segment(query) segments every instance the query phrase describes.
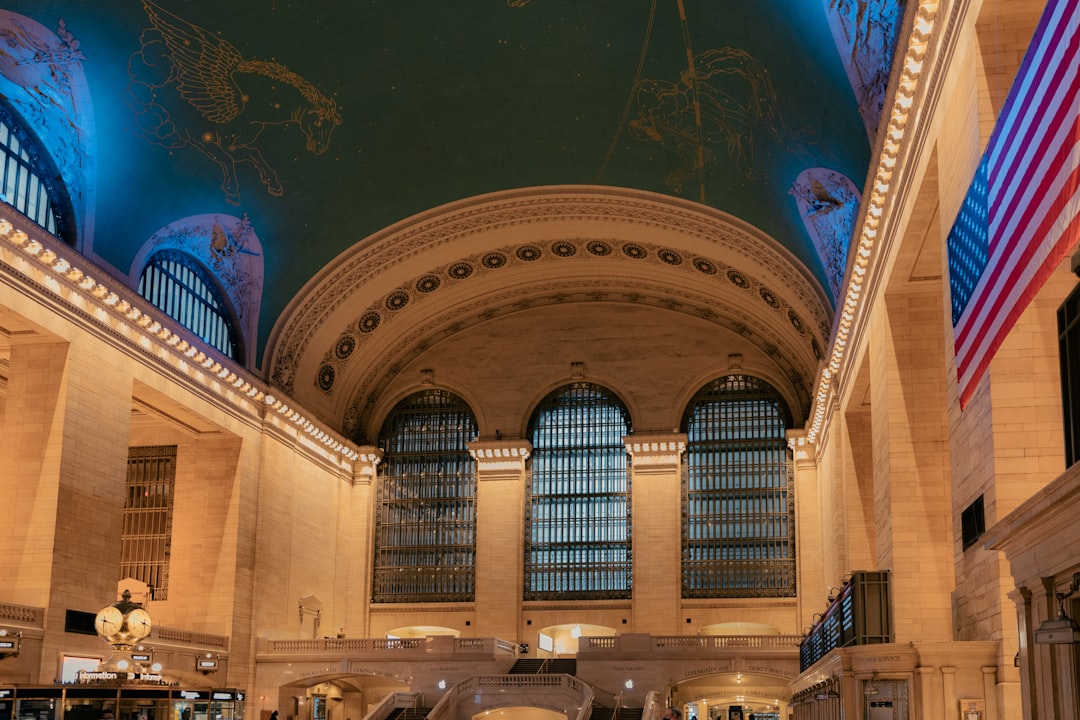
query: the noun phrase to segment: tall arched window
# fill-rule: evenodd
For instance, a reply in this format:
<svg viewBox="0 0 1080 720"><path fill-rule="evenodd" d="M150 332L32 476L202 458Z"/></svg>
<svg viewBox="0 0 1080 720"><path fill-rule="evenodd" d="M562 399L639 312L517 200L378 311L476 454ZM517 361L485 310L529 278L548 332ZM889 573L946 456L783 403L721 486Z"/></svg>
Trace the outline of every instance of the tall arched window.
<svg viewBox="0 0 1080 720"><path fill-rule="evenodd" d="M624 437L632 431L628 412L613 394L596 384L576 383L560 388L546 397L535 411L529 425L529 435L533 448L526 514L524 599L594 599L629 598L632 589L630 494Z"/></svg>
<svg viewBox="0 0 1080 720"><path fill-rule="evenodd" d="M694 396L684 416L683 427L688 439L683 481L683 534L682 589L684 598L759 597L786 597L795 595L795 555L793 478L785 434L791 424L790 413L780 394L768 384L750 376L732 375L711 382Z"/></svg>
<svg viewBox="0 0 1080 720"><path fill-rule="evenodd" d="M477 436L477 424L471 411L463 400L450 392L432 389L414 394L400 402L386 419L378 443L384 451L376 504L373 602L426 602L473 601L475 591L476 485L475 463L466 445Z"/></svg>
<svg viewBox="0 0 1080 720"><path fill-rule="evenodd" d="M0 200L12 206L50 233L60 238L70 245L74 245L74 238L67 236L67 224L63 210L70 206L63 189L54 179L59 177L59 173L51 167L49 159L10 111L0 102Z"/></svg>
<svg viewBox="0 0 1080 720"><path fill-rule="evenodd" d="M241 348L229 307L211 274L187 253L174 250L160 250L150 258L140 277L138 292L157 307L197 335L214 348L238 362L243 363Z"/></svg>

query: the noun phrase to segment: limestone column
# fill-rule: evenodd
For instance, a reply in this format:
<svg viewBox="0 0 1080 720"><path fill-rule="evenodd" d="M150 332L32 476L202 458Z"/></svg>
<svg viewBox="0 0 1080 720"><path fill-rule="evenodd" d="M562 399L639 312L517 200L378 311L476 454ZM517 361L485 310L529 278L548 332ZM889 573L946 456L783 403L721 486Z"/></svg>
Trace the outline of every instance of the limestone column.
<svg viewBox="0 0 1080 720"><path fill-rule="evenodd" d="M681 597L681 568L683 523L682 506L681 459L686 447L686 435L681 433L627 436L626 445L631 461L632 545L633 561L632 632L659 635L686 634L686 628L680 621Z"/></svg>
<svg viewBox="0 0 1080 720"><path fill-rule="evenodd" d="M917 667L914 671L914 687L915 695L913 699L919 704L911 706L911 716L920 718L922 720L945 720L942 704L942 680L939 670L933 667Z"/></svg>
<svg viewBox="0 0 1080 720"><path fill-rule="evenodd" d="M870 355L871 421L873 439L875 528L877 569L891 570L895 642L947 642L953 639L952 592L954 588L952 509L949 469L946 383L939 368L944 366L944 337L932 329L941 326L945 316L940 293L930 291L887 294L870 322Z"/></svg>
<svg viewBox="0 0 1080 720"><path fill-rule="evenodd" d="M947 719L950 714L957 711L953 709L959 708L959 700L957 695L956 680L957 668L954 666L941 666L942 680L942 701L944 709L944 715Z"/></svg>
<svg viewBox="0 0 1080 720"><path fill-rule="evenodd" d="M1000 717L998 707L997 666L983 666L981 670L983 674L983 693L985 705L986 718L996 718Z"/></svg>
<svg viewBox="0 0 1080 720"><path fill-rule="evenodd" d="M477 497L475 635L497 638L517 643L528 640L521 636L521 612L524 582L524 507L526 472L525 464L532 451L531 444L523 440L472 441L468 447L477 464Z"/></svg>
<svg viewBox="0 0 1080 720"><path fill-rule="evenodd" d="M1024 720L1033 720L1040 717L1040 701L1038 691L1039 686L1036 668L1036 647L1034 641L1034 630L1037 624L1034 620L1031 590L1026 587L1018 587L1008 594L1013 601L1017 609L1018 622L1020 671L1020 695Z"/></svg>
<svg viewBox="0 0 1080 720"><path fill-rule="evenodd" d="M0 433L0 489L5 511L22 522L0 525L0 569L8 602L49 609L45 627L64 628L66 609L91 611L115 600L120 569L121 534L133 383L122 356L100 352L82 352L70 343L45 341L35 334L35 341L12 343L6 408ZM40 677L53 677L64 637L54 632L44 639Z"/></svg>

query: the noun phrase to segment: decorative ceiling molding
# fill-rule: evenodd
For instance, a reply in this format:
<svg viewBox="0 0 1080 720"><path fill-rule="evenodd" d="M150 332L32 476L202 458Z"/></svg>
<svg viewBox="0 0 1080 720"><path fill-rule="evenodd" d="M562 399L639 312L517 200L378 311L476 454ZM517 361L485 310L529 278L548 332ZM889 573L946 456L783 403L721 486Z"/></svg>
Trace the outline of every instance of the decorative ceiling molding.
<svg viewBox="0 0 1080 720"><path fill-rule="evenodd" d="M300 366L313 369L335 349L333 344L351 327L361 328L364 316L355 317L355 308L381 303L387 314L401 310L409 300L398 292L434 290L443 277L459 281L480 270L499 270L498 260L485 265L484 259L503 253L503 260L526 263L535 259L521 255L529 245L547 248L552 262L560 254L553 244L574 237L575 250L610 259L616 246L628 261L650 257L669 266L661 247L705 276L709 266L730 268L760 284L776 302L792 308L800 326L824 340L833 321L826 293L797 259L777 242L737 219L706 207L646 192L592 187L550 187L493 194L446 206L410 219L364 241L336 259L299 294L277 325L268 348L268 375L274 385L292 392ZM424 255L431 255L430 273L418 275L415 268ZM666 293L681 300L686 287L673 282ZM397 287L395 292L370 295L373 287ZM635 258L630 245L646 251L642 257ZM468 247L473 260L453 250ZM523 241L516 246L506 245L507 236ZM644 238L660 239L650 251ZM596 251L595 241L613 252Z"/></svg>
<svg viewBox="0 0 1080 720"><path fill-rule="evenodd" d="M354 358L350 368L340 368L345 377L336 378L340 367L324 361L319 376L332 371L336 380L334 389L349 400L339 427L346 436L356 438L365 436L369 419L384 391L405 366L437 342L484 322L535 308L569 303L616 302L663 308L703 319L740 335L771 359L783 376L785 394L794 400L801 416L807 417L810 407L810 391L813 386L818 360L803 336L789 323L785 326L766 317L763 312L750 313L746 306L755 304L768 307L748 291L740 291L748 300L732 302L733 298L682 290L676 301L670 285L637 281L628 289L624 278L591 276L587 278L567 280L556 279L506 287L497 292L475 295L463 304L421 318L422 322L408 327L409 331L391 342L379 343L365 356Z"/></svg>
<svg viewBox="0 0 1080 720"><path fill-rule="evenodd" d="M686 288L675 289L676 281L651 298L634 289L588 295L583 299L652 304L671 310L691 313L707 320L724 323L725 316L776 315L787 320L812 355L807 371L813 373L822 357L829 327L810 328L799 312L754 277L719 261L697 256L687 258L675 250L650 243L574 239L499 248L454 261L410 279L381 296L350 321L323 356L315 383L328 396L335 390L336 378L364 345L373 342L386 343L384 331L398 319L437 306L440 312L447 307L446 292L449 288L469 289L464 283L496 273L505 277L491 278L513 288L522 297L512 305L518 310L571 300L552 293L546 282L522 281L522 271L534 271L548 277L564 277L572 262L589 275L626 277L632 271L661 275L660 271L687 273L686 283L706 282L715 296L688 302ZM480 320L506 314L506 308L496 311L487 299ZM471 324L469 318L448 320L452 326ZM761 303L757 313L741 311L757 301ZM526 282L534 288L530 292L523 289ZM797 353L799 343L792 343ZM600 268L600 260L608 262Z"/></svg>

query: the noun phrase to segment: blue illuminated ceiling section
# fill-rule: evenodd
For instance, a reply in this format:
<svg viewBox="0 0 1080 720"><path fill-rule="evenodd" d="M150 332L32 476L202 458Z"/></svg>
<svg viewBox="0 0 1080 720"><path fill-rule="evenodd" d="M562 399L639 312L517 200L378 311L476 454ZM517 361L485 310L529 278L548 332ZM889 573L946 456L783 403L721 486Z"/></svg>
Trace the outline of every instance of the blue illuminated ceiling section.
<svg viewBox="0 0 1080 720"><path fill-rule="evenodd" d="M216 213L248 219L262 243L265 278L259 333L261 346L284 307L309 279L338 254L380 229L435 206L497 190L557 184L595 184L653 191L705 204L739 217L785 244L828 289L831 283L790 193L801 173L812 167L839 173L861 187L869 162L868 129L849 75L850 49L838 50L837 27L851 35L863 6L894 8L894 3L793 0L766 2L695 0L630 4L613 0L489 0L469 3L329 0L315 4L274 0L171 0L147 1L13 0L7 7L55 31L62 26L76 44L94 108L94 136L86 138L97 165L92 253L127 274L139 248L157 231L179 218Z"/></svg>

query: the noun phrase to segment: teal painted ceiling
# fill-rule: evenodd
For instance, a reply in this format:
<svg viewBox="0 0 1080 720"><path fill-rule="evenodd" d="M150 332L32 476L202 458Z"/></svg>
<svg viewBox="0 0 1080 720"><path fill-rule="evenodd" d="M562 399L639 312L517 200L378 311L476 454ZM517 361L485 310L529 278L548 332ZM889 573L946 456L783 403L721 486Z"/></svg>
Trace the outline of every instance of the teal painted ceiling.
<svg viewBox="0 0 1080 720"><path fill-rule="evenodd" d="M862 187L870 157L865 88L852 88L860 69L851 48L840 49L829 18L867 46L892 43L893 30L858 25L897 16L896 4L831 0L655 0L470 0L466 2L359 0L292 2L285 0L100 0L8 0L7 10L32 19L64 40L66 51L81 62L93 121L77 135L92 160L85 179L92 254L126 274L153 233L184 217L217 213L247 217L259 237L265 272L258 341L264 345L278 316L309 279L345 250L388 226L442 204L500 190L564 184L625 187L667 194L720 209L756 227L788 248L828 288L827 274L791 192L797 178L807 168L826 168ZM65 91L59 80L40 84L38 96ZM15 22L6 29L9 45L23 29Z"/></svg>

